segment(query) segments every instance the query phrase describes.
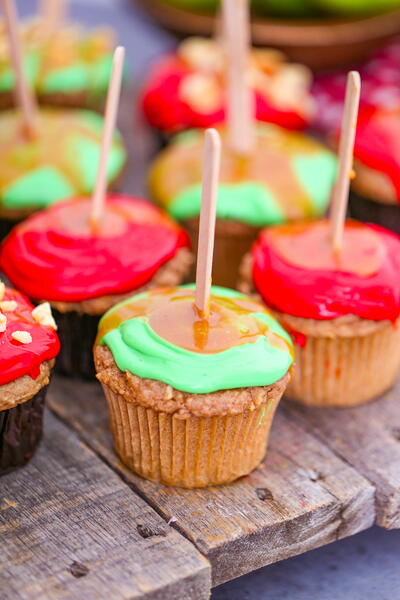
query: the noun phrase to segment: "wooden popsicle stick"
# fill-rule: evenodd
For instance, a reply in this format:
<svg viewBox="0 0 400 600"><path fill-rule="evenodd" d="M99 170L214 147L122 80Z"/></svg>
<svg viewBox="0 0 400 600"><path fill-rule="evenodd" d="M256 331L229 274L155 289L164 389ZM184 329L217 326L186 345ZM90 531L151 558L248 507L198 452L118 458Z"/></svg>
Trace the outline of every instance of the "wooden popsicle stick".
<svg viewBox="0 0 400 600"><path fill-rule="evenodd" d="M104 125L101 148L95 187L92 197L91 220L92 223L98 223L102 217L104 210L104 206L107 183L107 167L108 157L114 134L119 103L125 54L125 48L120 46L115 49L113 60L112 71L107 96L104 121Z"/></svg>
<svg viewBox="0 0 400 600"><path fill-rule="evenodd" d="M250 43L249 6L248 0L222 0L222 28L223 44L226 56L227 104L227 126L229 147L236 153L242 155L248 155L252 150L254 143L254 96L248 84L249 50Z"/></svg>
<svg viewBox="0 0 400 600"><path fill-rule="evenodd" d="M350 71L347 77L347 82L344 109L342 120L338 157L338 175L334 187L330 214L331 236L333 248L335 252L340 251L343 241L343 234L347 208L350 184L353 166L353 155L361 86L361 82L359 73L355 71Z"/></svg>
<svg viewBox="0 0 400 600"><path fill-rule="evenodd" d="M205 133L204 142L202 192L197 259L195 300L195 304L202 318L207 318L209 313L209 309L214 242L216 213L216 206L221 154L221 141L218 132L214 129L208 129Z"/></svg>
<svg viewBox="0 0 400 600"><path fill-rule="evenodd" d="M22 46L19 32L18 21L15 4L15 0L1 0L5 21L12 63L15 74L16 81L14 90L16 102L22 113L24 132L27 136L31 138L35 136L37 132L37 106L36 99L26 80L23 68L23 59Z"/></svg>
<svg viewBox="0 0 400 600"><path fill-rule="evenodd" d="M67 0L41 0L39 11L42 21L48 34L56 32L66 20L67 10Z"/></svg>

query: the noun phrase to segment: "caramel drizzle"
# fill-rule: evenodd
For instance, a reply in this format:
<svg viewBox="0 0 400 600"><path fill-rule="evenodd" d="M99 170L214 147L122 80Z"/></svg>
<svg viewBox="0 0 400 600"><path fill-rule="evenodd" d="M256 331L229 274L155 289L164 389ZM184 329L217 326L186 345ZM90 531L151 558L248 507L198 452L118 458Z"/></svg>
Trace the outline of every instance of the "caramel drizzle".
<svg viewBox="0 0 400 600"><path fill-rule="evenodd" d="M110 331L116 329L124 321L136 318L145 319L157 335L168 342L189 351L205 354L221 352L237 346L255 342L262 336L266 337L270 345L292 353L290 345L283 337L271 331L267 324L252 315L256 312L266 312L261 305L247 298L239 298L212 297L209 316L206 320L199 315L194 303L194 296L188 289L174 289L158 290L149 293L142 299L124 304L113 310L102 319L98 336L98 342Z"/></svg>

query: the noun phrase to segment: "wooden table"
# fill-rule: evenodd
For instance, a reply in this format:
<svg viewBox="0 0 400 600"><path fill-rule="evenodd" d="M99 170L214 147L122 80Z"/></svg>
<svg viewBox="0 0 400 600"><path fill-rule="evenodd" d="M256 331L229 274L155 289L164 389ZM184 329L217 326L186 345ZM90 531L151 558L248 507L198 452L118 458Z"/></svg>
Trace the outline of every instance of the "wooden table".
<svg viewBox="0 0 400 600"><path fill-rule="evenodd" d="M274 421L269 451L265 463L249 476L231 485L191 491L169 488L146 481L129 472L120 462L113 451L105 402L98 384L54 377L48 396L49 411L46 418L44 439L36 456L26 468L0 478L0 528L2 544L0 563L0 600L125 600L137 598L149 600L202 600L209 597L211 587L261 567L354 534L376 523L385 528L400 527L400 383L383 398L357 409L335 410L308 409L282 402ZM135 140L127 136L131 152L131 160L123 189L137 192L143 189L145 167L154 149L153 140L137 120ZM121 125L123 133L132 129L132 95L124 94Z"/></svg>

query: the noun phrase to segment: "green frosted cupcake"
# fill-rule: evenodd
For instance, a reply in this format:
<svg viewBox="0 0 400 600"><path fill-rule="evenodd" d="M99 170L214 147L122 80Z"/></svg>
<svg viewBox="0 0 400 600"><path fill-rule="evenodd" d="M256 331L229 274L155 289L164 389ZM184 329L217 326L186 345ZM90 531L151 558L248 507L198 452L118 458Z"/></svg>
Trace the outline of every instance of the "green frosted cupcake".
<svg viewBox="0 0 400 600"><path fill-rule="evenodd" d="M57 201L73 196L87 196L93 191L97 172L103 125L103 118L96 113L82 110L42 109L38 115L38 135L33 139L27 139L22 134L21 117L19 112L13 110L0 113L0 223L3 235L17 222L25 218L37 210L45 208ZM114 182L120 174L125 162L126 154L120 135L116 134L109 156L108 169L108 183Z"/></svg>
<svg viewBox="0 0 400 600"><path fill-rule="evenodd" d="M272 125L262 124L257 127L255 149L249 157L235 155L226 145L224 131L221 132L223 145L221 172L218 198L213 280L216 284L234 287L237 280L238 267L243 256L248 250L262 228L275 224L299 220L318 218L326 212L336 171L336 159L333 153L315 140L300 133L288 131ZM153 198L188 229L196 246L197 241L201 196L202 152L202 131L194 130L177 136L168 148L160 153L150 170L150 188Z"/></svg>

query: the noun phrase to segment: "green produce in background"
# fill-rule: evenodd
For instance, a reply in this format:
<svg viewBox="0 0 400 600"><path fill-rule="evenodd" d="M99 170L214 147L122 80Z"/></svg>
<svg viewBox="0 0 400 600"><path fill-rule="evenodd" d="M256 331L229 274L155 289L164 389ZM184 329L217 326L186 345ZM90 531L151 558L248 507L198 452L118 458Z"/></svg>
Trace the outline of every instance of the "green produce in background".
<svg viewBox="0 0 400 600"><path fill-rule="evenodd" d="M287 18L308 17L348 17L365 15L385 12L400 7L400 0L251 0L251 4L253 13L259 15ZM219 4L219 0L162 0L166 3L181 8L198 12L213 12Z"/></svg>

